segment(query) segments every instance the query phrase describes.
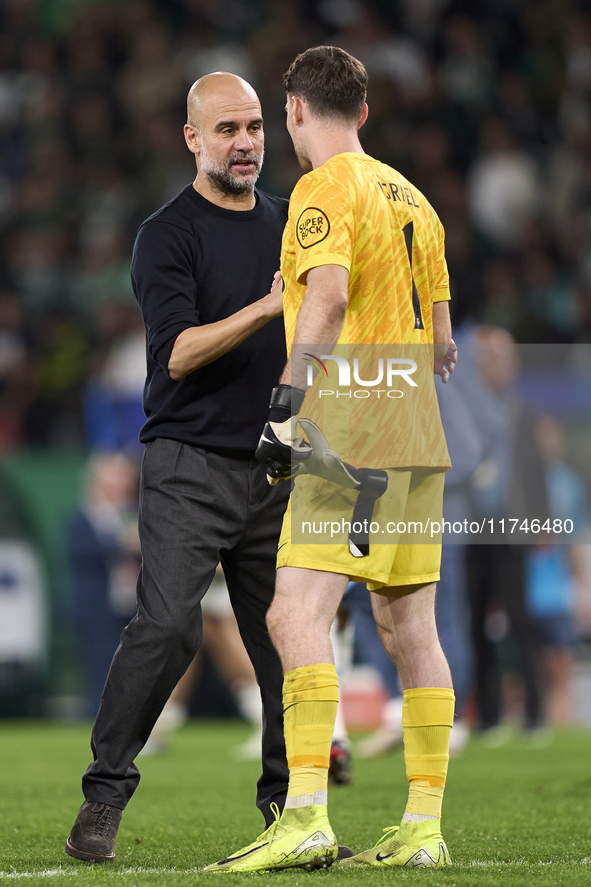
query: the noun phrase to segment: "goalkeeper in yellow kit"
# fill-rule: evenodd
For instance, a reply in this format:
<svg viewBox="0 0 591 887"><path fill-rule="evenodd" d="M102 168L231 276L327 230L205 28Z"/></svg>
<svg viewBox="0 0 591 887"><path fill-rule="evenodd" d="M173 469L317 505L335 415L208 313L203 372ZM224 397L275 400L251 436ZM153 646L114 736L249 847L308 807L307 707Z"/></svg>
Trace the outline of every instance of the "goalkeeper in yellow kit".
<svg viewBox="0 0 591 887"><path fill-rule="evenodd" d="M363 346L424 346L445 382L455 360L448 305L449 287L441 222L422 194L396 171L363 153L357 134L367 117L367 74L362 64L338 47L319 46L298 55L285 76L287 124L300 165L307 173L294 189L282 249L285 326L290 359L273 395L270 414L256 455L274 478L289 477L294 470L296 414L310 416L309 362L318 362L309 343L324 343L324 349ZM356 471L343 468L352 489L340 489L338 475L298 476L279 545L276 593L266 621L284 668L284 725L290 778L286 806L280 818L253 843L206 869L210 871L261 871L293 867L316 868L331 865L339 849L327 815L327 774L339 686L328 632L350 577L367 582L381 639L397 667L404 692L403 727L409 794L401 825L388 827L375 847L339 863L343 865L442 867L451 863L440 829L441 806L447 770L454 701L450 672L437 635L434 605L441 553L439 544L373 543L363 552L345 541L304 544L293 541L291 522L298 490L312 516L327 490L342 490L334 499L354 504ZM412 437L401 447L398 434L385 434L377 451L362 429L345 454L358 467L371 466L387 481L387 489L374 502L373 519L441 518L444 473L449 461L432 386L423 385L426 400L414 413Z"/></svg>

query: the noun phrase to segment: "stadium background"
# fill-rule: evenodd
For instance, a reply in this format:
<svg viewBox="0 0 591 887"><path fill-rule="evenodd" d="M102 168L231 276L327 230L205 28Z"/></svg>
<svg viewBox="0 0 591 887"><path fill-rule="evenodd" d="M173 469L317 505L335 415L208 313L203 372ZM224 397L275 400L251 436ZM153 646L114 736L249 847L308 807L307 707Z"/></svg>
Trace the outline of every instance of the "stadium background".
<svg viewBox="0 0 591 887"><path fill-rule="evenodd" d="M133 447L139 422L143 364L142 326L129 284L129 260L138 224L194 177L194 167L182 137L187 87L201 74L222 69L241 74L257 88L264 108L267 153L260 186L287 197L300 174L284 124L282 75L296 53L318 42L334 42L361 58L370 71L370 117L361 135L365 150L399 169L427 195L446 227L454 326L471 321L503 326L521 343L588 344L591 336L591 3L560 0L374 0L129 0L2 0L0 14L0 537L8 544L23 539L29 551L24 562L0 559L0 601L4 607L4 633L0 635L0 714L69 714L67 701L79 691L76 649L62 613L67 584L63 551L63 518L77 501L81 470L91 447ZM20 568L30 586L31 617L31 630L21 645L32 653L19 659L11 651L10 605Z"/></svg>

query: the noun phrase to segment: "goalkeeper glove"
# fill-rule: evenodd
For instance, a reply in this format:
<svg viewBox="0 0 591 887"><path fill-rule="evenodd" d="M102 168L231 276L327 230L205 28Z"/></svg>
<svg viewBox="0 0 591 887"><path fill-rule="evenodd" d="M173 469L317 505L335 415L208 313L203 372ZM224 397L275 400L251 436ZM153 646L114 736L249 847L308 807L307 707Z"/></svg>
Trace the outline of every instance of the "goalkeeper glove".
<svg viewBox="0 0 591 887"><path fill-rule="evenodd" d="M289 479L297 469L293 462L292 448L296 437L297 421L297 415L304 401L305 390L287 385L280 384L272 391L269 416L262 433L255 455L259 463L264 466L271 482L281 479Z"/></svg>

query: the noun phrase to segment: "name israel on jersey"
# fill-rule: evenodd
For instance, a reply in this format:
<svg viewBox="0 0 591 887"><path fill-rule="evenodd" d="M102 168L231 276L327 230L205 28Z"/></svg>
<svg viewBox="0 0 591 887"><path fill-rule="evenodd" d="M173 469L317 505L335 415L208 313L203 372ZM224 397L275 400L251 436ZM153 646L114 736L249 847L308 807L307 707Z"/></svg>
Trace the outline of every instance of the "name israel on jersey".
<svg viewBox="0 0 591 887"><path fill-rule="evenodd" d="M417 201L416 195L412 189L406 186L399 185L391 182L379 182L380 187L387 199L397 201L404 202L419 209L419 204Z"/></svg>
<svg viewBox="0 0 591 887"><path fill-rule="evenodd" d="M330 224L326 213L317 207L307 207L300 215L298 219L296 230L298 240L303 249L307 249L324 240L327 236L330 230Z"/></svg>

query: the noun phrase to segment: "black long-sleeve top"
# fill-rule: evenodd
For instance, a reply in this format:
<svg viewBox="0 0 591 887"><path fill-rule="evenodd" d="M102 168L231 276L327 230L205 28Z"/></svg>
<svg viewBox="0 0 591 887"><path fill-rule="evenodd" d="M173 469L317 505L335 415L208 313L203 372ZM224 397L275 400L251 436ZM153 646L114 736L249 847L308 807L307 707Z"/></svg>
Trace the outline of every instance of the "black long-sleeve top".
<svg viewBox="0 0 591 887"><path fill-rule="evenodd" d="M144 408L147 420L140 433L140 441L147 442L163 436L206 449L253 452L268 414L269 397L286 361L285 340L282 317L271 321L231 351L178 381L171 380L167 367L176 338L185 329L222 320L269 293L274 272L279 268L282 232L287 219L288 201L256 190L257 207L246 211L227 210L210 203L189 184L172 200L147 219L139 229L132 257L132 285L145 322L147 343L147 378L144 393Z"/></svg>

